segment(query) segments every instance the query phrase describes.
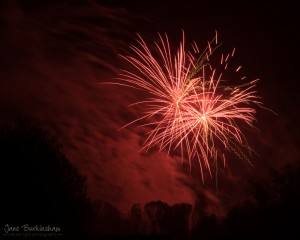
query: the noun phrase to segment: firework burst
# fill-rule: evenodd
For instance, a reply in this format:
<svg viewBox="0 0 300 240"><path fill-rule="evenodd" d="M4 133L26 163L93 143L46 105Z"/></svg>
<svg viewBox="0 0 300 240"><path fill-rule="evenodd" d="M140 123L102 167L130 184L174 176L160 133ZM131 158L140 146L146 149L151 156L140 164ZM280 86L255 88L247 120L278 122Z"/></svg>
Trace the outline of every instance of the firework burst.
<svg viewBox="0 0 300 240"><path fill-rule="evenodd" d="M219 64L220 69L213 67L210 61L211 55L219 47L217 32L215 38L207 44L206 50L200 52L195 42L191 46L191 51L186 50L184 33L176 54L172 53L167 35L159 35L159 42L154 42L152 48L147 45L142 37L138 36L137 45L130 47L134 55L121 56L134 67L132 71L122 70L120 76L115 84L136 88L144 92L148 97L132 105L141 104L145 110L138 119L126 125L126 126L139 121L141 126L147 126L148 132L142 149L147 150L154 146L158 146L160 150L165 150L169 153L178 148L183 159L188 158L191 167L192 160L197 158L201 171L202 181L204 181L204 169L212 176L211 163L221 158L225 166L225 151L232 151L242 158L248 160L247 156L239 148L245 144L245 138L240 127L244 123L253 128L255 105L261 105L254 89L256 85L257 80L233 86L228 85L229 81L222 79L222 72L228 68L229 59L234 56L235 48L230 54L222 55ZM242 66L236 68L237 73Z"/></svg>

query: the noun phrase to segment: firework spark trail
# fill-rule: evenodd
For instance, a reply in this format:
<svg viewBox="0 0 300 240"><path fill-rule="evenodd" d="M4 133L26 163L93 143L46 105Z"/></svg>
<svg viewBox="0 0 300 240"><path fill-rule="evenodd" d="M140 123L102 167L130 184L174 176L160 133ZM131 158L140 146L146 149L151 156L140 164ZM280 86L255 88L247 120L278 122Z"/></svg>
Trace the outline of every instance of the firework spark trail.
<svg viewBox="0 0 300 240"><path fill-rule="evenodd" d="M182 157L187 156L190 166L194 158L198 159L201 172L202 181L204 181L204 169L208 171L211 177L211 160L217 161L218 155L225 165L225 156L220 152L220 148L230 151L238 143L243 144L244 136L239 126L242 121L253 128L255 110L252 105L261 105L254 89L256 85L257 80L233 87L226 85L226 80L221 79L222 73L217 74L217 69L212 67L210 63L210 57L218 46L217 35L209 44L201 54L197 45L194 41L192 45L193 52L186 51L184 34L176 54L172 55L168 38L166 33L164 37L159 34L159 43L154 42L155 51L151 50L142 38L138 36L138 46L131 46L134 56L124 56L122 57L134 67L134 71L123 70L119 78L120 82L110 84L116 84L136 88L152 96L132 105L143 104L146 110L141 117L126 125L127 126L135 122L145 122L140 126L148 126L150 130L142 148L146 150L154 146L159 146L159 150L167 149L168 153L172 150L179 149ZM231 54L222 55L220 63L227 70L229 59L234 56L235 48ZM240 65L235 72L241 70Z"/></svg>

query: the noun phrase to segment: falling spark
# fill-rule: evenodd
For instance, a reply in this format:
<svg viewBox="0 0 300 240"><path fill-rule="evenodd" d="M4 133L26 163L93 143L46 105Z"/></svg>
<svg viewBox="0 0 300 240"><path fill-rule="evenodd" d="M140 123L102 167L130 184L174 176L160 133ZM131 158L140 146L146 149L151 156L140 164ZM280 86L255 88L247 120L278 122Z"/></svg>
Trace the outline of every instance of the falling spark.
<svg viewBox="0 0 300 240"><path fill-rule="evenodd" d="M238 71L240 70L242 66L239 66L236 70L236 72L240 72Z"/></svg>
<svg viewBox="0 0 300 240"><path fill-rule="evenodd" d="M230 55L228 53L225 60L226 63L229 59Z"/></svg>
<svg viewBox="0 0 300 240"><path fill-rule="evenodd" d="M235 50L235 47L232 52L231 57L233 57L235 53L236 48Z"/></svg>
<svg viewBox="0 0 300 240"><path fill-rule="evenodd" d="M148 150L152 147L158 146L160 151L165 150L169 153L178 149L183 159L187 158L191 167L194 159L198 161L203 183L205 169L212 178L211 160L217 161L218 155L225 168L225 151L232 151L242 158L249 160L240 150L238 145L244 145L245 139L240 126L244 124L252 127L255 120L255 105L262 105L254 89L258 81L254 81L233 87L228 84L229 80L222 79L222 73L218 73L217 68L210 65L210 58L217 47L217 36L210 42L205 50L201 54L196 43L192 44L193 53L186 50L184 33L176 54L171 53L168 35L159 35L159 43L154 42L154 49L149 47L145 42L142 37L138 35L137 46L129 46L134 54L122 57L133 66L134 71L122 70L118 82L110 83L139 89L144 92L146 97L133 105L139 104L143 105L145 110L136 120L126 125L130 125L136 122L141 122L140 126L150 129L147 133L142 150ZM227 62L234 54L235 48L231 54L227 55L225 60L221 54L221 66L225 61L227 69ZM236 71L241 70L239 66Z"/></svg>

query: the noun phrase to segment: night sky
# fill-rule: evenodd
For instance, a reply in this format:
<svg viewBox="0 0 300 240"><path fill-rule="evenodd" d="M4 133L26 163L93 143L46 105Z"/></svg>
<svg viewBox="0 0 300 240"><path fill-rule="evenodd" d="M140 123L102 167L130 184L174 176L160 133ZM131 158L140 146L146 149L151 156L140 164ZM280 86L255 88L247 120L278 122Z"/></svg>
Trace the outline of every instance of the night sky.
<svg viewBox="0 0 300 240"><path fill-rule="evenodd" d="M91 199L100 199L110 202L125 213L136 203L144 204L149 201L161 200L170 204L182 202L195 203L204 194L208 203L206 211L223 217L229 208L248 198L246 183L248 179L266 176L271 167L279 168L289 163L297 163L300 159L299 69L299 25L300 21L296 3L243 3L235 4L224 2L183 0L158 2L150 1L7 1L0 3L0 97L1 121L8 122L24 119L38 124L49 131L62 144L67 157L78 169L81 174L87 176L88 193ZM217 188L214 178L207 177L204 185L197 166L190 172L186 164L181 165L181 159L174 155L168 157L165 151L138 152L144 139L141 129L131 126L118 131L120 127L137 118L139 109L127 106L139 100L139 93L131 89L116 86L97 84L102 82L115 81L120 68L124 67L124 62L118 55L128 53L128 45L136 42L136 32L149 42L157 39L157 33L167 33L172 46L176 48L181 38L184 29L187 42L196 41L202 49L212 37L217 29L222 45L220 51L227 52L236 47L235 63L243 66L242 70L248 79L260 79L257 89L265 107L273 110L276 114L264 109L258 109L256 126L259 130L246 131L248 141L259 156L252 156L253 168L233 157L228 157L226 167L220 169Z"/></svg>

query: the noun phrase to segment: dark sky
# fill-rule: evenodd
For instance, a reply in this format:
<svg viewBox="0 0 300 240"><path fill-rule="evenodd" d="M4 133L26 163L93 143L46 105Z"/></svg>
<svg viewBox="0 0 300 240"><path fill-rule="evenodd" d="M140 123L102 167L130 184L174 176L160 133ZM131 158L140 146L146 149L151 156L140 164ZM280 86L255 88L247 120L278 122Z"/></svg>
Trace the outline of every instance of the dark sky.
<svg viewBox="0 0 300 240"><path fill-rule="evenodd" d="M133 203L143 203L153 200L161 200L171 204L184 201L194 203L202 192L210 203L206 210L222 216L228 208L247 197L246 179L268 175L269 167L281 167L288 163L299 162L300 153L299 128L300 117L299 112L299 16L296 5L291 3L246 3L232 4L227 2L219 3L212 1L164 1L157 3L149 1L6 1L1 2L0 19L0 94L1 121L12 121L21 118L36 122L50 131L64 147L67 157L87 177L89 194L92 199L100 198L114 204L123 211L127 211ZM96 84L100 82L113 81L123 64L118 54L127 52L129 44L134 43L137 32L149 41L156 40L158 31L168 33L172 46L177 47L184 29L187 42L194 40L202 47L213 37L217 29L224 53L236 47L236 63L242 65L244 73L250 79L261 79L258 87L259 95L263 97L264 106L271 109L279 115L263 109L258 109L256 125L261 132L251 131L246 135L259 156L252 159L254 167L251 171L247 165L229 157L226 169L221 170L218 183L218 194L213 180L207 179L207 183L203 186L200 176L186 170L178 157L168 157L166 153L153 151L147 154L138 152L144 139L139 129L129 127L118 132L119 128L137 117L138 110L127 107L138 99L136 92L125 88Z"/></svg>

